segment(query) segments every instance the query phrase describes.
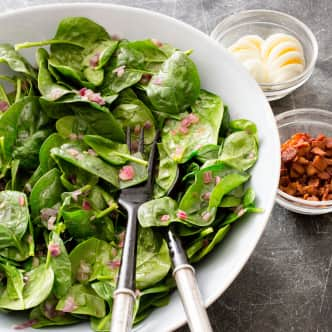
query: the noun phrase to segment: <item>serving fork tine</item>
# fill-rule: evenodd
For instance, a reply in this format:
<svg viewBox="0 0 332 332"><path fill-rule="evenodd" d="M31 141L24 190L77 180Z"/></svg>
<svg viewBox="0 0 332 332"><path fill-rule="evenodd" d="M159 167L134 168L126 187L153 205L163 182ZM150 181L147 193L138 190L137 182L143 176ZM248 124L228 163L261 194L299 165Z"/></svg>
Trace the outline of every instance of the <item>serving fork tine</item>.
<svg viewBox="0 0 332 332"><path fill-rule="evenodd" d="M137 238L137 212L140 205L145 202L151 199L153 187L154 172L157 148L157 143L159 136L159 131L157 131L152 144L148 162L148 177L147 181L139 185L121 190L119 198L119 204L127 211L128 219L123 248L120 268L117 281L117 286L114 295L112 314L111 332L126 332L131 330L133 318L133 311L135 300L135 282L136 268ZM142 128L139 136L138 151L143 154L144 152L144 129ZM131 139L131 131L128 126L126 133L126 141L130 152L132 152Z"/></svg>

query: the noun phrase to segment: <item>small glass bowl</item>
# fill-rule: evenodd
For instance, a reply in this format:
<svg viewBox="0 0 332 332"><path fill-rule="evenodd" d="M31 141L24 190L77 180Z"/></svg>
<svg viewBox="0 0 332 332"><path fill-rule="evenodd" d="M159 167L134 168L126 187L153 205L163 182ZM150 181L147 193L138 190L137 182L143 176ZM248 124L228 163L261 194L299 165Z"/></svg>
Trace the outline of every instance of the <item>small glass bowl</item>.
<svg viewBox="0 0 332 332"><path fill-rule="evenodd" d="M331 137L332 135L332 112L313 108L308 108L304 109L298 109L289 111L279 114L276 118L281 145L294 134L300 132L304 132L314 136L321 134ZM289 195L278 189L276 200L278 204L293 212L310 215L317 215L332 212L332 200L326 201L310 201L302 199Z"/></svg>
<svg viewBox="0 0 332 332"><path fill-rule="evenodd" d="M240 38L249 34L256 34L265 39L272 34L277 33L285 33L295 36L301 43L303 48L305 60L305 68L303 72L295 78L278 84L270 83L265 83L260 85L265 95L269 101L276 100L284 97L305 83L310 77L314 69L318 53L318 46L317 41L311 30L303 23L294 17L281 12L269 10L250 10L240 12L228 17L218 24L212 32L210 36L227 48L237 41Z"/></svg>

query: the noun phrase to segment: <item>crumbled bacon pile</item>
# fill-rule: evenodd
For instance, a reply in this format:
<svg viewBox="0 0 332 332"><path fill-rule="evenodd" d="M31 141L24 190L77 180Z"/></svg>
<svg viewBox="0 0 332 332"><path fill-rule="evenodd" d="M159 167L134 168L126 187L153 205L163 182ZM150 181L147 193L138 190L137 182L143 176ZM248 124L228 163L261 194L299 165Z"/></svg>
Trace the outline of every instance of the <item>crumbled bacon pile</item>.
<svg viewBox="0 0 332 332"><path fill-rule="evenodd" d="M279 186L280 190L290 195L313 201L332 200L332 137L327 137L321 134L316 137L312 137L308 134L304 133L297 133L284 143L281 148L281 159L282 163Z"/></svg>

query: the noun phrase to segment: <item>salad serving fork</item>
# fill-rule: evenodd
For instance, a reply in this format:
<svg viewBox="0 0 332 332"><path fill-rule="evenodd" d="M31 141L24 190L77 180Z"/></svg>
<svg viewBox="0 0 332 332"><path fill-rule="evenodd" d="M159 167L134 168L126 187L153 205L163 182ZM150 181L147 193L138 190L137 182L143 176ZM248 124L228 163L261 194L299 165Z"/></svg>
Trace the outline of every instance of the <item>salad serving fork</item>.
<svg viewBox="0 0 332 332"><path fill-rule="evenodd" d="M137 238L137 214L140 205L151 199L153 190L155 165L157 150L157 143L160 133L158 130L152 143L148 164L148 177L147 181L139 185L121 190L119 200L119 204L128 212L128 219L123 248L121 261L114 298L112 313L111 332L125 332L130 331L132 326L135 298L135 280L136 268ZM195 275L195 270L189 263L185 252L179 239L171 227L168 227L164 234L168 247L172 262L173 274L189 324L190 330L194 332L211 332L212 328L204 305L202 299ZM138 146L138 150L142 155L144 152L144 128L141 128ZM131 135L130 128L127 128L126 139L129 150L131 151ZM178 175L168 193L170 193L174 190L179 177Z"/></svg>

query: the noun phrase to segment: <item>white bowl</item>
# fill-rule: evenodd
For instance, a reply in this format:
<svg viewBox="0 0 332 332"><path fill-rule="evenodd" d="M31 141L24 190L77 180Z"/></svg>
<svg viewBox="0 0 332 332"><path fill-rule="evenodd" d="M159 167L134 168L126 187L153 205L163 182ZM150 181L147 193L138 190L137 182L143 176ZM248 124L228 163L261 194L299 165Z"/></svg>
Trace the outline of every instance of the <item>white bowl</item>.
<svg viewBox="0 0 332 332"><path fill-rule="evenodd" d="M271 109L260 88L241 65L229 55L225 49L206 35L186 24L169 17L146 10L106 4L62 4L57 5L34 7L0 15L0 42L13 42L36 41L50 38L54 35L58 22L66 16L86 16L104 26L110 33L131 39L156 38L162 41L166 41L184 50L193 49L192 57L197 64L201 77L203 87L220 95L229 107L232 118L247 118L257 123L260 140L260 157L252 172L251 184L257 192L257 204L264 209L264 213L251 215L234 227L222 244L197 267L197 278L206 305L210 305L226 290L239 273L249 258L264 230L273 206L278 184L280 165L280 149L278 132ZM136 327L133 331L156 331L161 332L172 331L185 323L186 319L178 294L174 292L168 306L155 310L148 318ZM13 325L23 322L24 318L17 315L0 313L0 332L14 331ZM78 326L62 327L61 331L91 331L87 323ZM23 50L33 62L35 50ZM42 331L60 331L56 328L47 328Z"/></svg>

